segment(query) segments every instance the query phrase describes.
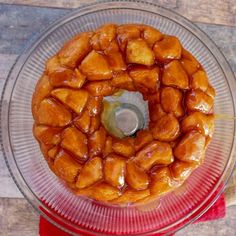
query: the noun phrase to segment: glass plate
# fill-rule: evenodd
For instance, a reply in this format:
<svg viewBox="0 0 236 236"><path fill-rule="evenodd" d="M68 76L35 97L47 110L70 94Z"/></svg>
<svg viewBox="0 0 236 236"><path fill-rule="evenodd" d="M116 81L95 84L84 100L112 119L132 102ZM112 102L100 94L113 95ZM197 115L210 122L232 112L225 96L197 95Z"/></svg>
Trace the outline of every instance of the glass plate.
<svg viewBox="0 0 236 236"><path fill-rule="evenodd" d="M73 195L49 169L32 134L33 119L31 113L31 99L35 85L43 71L45 61L60 49L64 42L80 32L92 30L105 23L112 22L120 24L125 23L141 23L151 25L165 33L177 36L181 41L184 47L188 50L200 61L207 73L210 81L216 90L215 109L215 114L223 114L230 117L235 116L236 86L234 75L222 54L211 40L199 29L188 20L179 15L150 3L122 1L107 2L92 4L77 9L48 27L35 38L33 43L29 45L18 59L11 72L5 85L2 99L1 116L3 150L8 167L18 187L26 198L37 211L48 220L62 229L73 234L88 233L105 235L106 234L140 234L147 235L155 233L169 233L177 230L201 216L215 201L222 191L232 172L236 158L235 153L235 119L216 119L216 124L214 137L207 151L205 163L192 174L183 187L163 197L154 203L147 205L120 207L105 205L95 201Z"/></svg>

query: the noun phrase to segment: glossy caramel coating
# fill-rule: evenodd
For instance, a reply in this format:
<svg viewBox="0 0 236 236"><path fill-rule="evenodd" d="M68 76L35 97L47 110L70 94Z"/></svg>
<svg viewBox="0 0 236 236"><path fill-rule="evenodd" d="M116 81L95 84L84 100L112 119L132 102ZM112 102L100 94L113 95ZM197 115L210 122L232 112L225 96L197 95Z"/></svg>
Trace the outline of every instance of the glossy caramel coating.
<svg viewBox="0 0 236 236"><path fill-rule="evenodd" d="M120 156L114 154L110 154L105 160L104 167L105 180L113 186L116 187L121 188L124 186L125 182L126 167L126 163L125 159Z"/></svg>
<svg viewBox="0 0 236 236"><path fill-rule="evenodd" d="M106 24L93 31L81 33L75 36L62 47L57 54L48 59L45 64L45 71L37 83L32 99L32 111L35 122L33 128L33 133L50 168L76 194L100 201L125 205L132 203L143 203L151 201L171 191L182 184L198 166L203 163L206 149L213 135L214 129L214 117L213 110L215 91L208 81L207 75L204 69L193 55L182 47L180 40L174 36L164 34L150 26L139 24L126 24L122 25ZM150 122L147 129L137 131L135 137L116 138L101 123L101 116L103 109L103 98L114 94L120 90L136 91L142 94L144 100L148 102Z"/></svg>
<svg viewBox="0 0 236 236"><path fill-rule="evenodd" d="M183 95L181 91L178 89L171 87L163 87L163 89L161 91L161 99L160 97L162 107L165 112L168 113L173 113L176 117L180 117L184 115L184 110L182 104L183 99Z"/></svg>
<svg viewBox="0 0 236 236"><path fill-rule="evenodd" d="M156 42L154 45L153 49L156 59L162 62L167 62L170 60L176 59L180 59L181 55L182 48L180 43L179 39L174 36L165 35L162 40Z"/></svg>
<svg viewBox="0 0 236 236"><path fill-rule="evenodd" d="M153 127L152 131L154 139L156 139L162 141L166 141L168 142L176 140L180 133L180 128L179 123L177 119L174 115L170 114L166 114L168 115L165 115L159 119L157 121Z"/></svg>
<svg viewBox="0 0 236 236"><path fill-rule="evenodd" d="M79 115L83 110L87 102L88 98L89 95L87 91L80 89L82 90L76 91L71 89L60 88L53 90L51 93L52 96L57 99L61 102L67 106Z"/></svg>
<svg viewBox="0 0 236 236"><path fill-rule="evenodd" d="M126 181L131 188L138 190L142 190L147 188L149 183L149 178L147 174L143 169L136 165L137 164L133 161L131 160L127 162L126 167Z"/></svg>
<svg viewBox="0 0 236 236"><path fill-rule="evenodd" d="M154 54L150 47L148 45L145 40L141 39L134 39L128 41L126 52L126 59L127 63L139 64L148 66L152 66L154 63Z"/></svg>
<svg viewBox="0 0 236 236"><path fill-rule="evenodd" d="M189 162L194 162L201 163L203 158L204 158L206 141L205 136L194 130L193 130L184 135L183 137L179 143L178 143L174 149L174 153L175 157L182 161Z"/></svg>
<svg viewBox="0 0 236 236"><path fill-rule="evenodd" d="M106 137L106 132L104 128L102 127L100 127L100 128L90 135L88 141L89 156L91 157L96 156L101 156L105 145Z"/></svg>
<svg viewBox="0 0 236 236"><path fill-rule="evenodd" d="M63 151L60 151L56 157L55 161L54 162L54 169L56 174L63 179L68 182L71 183L75 181L75 179L82 167L79 163L78 163L67 153Z"/></svg>
<svg viewBox="0 0 236 236"><path fill-rule="evenodd" d="M72 126L63 130L63 131L61 135L62 140L61 143L61 147L67 150L75 155L75 157L82 161L87 159L88 157L88 152L87 143L88 143L86 135L84 134L75 127L72 127Z"/></svg>
<svg viewBox="0 0 236 236"><path fill-rule="evenodd" d="M134 86L136 89L138 91L145 94L153 93L157 91L157 83L158 85L160 71L158 67L151 67L149 68L141 66L134 66L129 70L129 74L133 80Z"/></svg>
<svg viewBox="0 0 236 236"><path fill-rule="evenodd" d="M127 72L121 72L123 73L119 73L115 75L114 76L112 80L112 86L116 87L117 88L125 89L129 91L134 91L136 90L134 86L134 83L132 79Z"/></svg>
<svg viewBox="0 0 236 236"><path fill-rule="evenodd" d="M102 166L102 161L100 157L95 157L86 162L86 163L81 170L77 180L76 183L76 187L80 189L83 188L87 187L95 183L101 179L102 179L103 175Z"/></svg>
<svg viewBox="0 0 236 236"><path fill-rule="evenodd" d="M171 86L176 87L182 89L189 89L189 80L188 76L186 72L179 61L180 60L173 60L164 66L164 70L162 78L162 83L167 86Z"/></svg>

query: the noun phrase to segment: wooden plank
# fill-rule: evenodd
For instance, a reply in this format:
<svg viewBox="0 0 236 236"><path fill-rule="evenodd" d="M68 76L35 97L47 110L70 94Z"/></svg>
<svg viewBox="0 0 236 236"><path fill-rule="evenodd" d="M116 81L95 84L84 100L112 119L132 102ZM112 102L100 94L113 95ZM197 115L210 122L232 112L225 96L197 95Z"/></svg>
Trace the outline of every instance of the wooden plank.
<svg viewBox="0 0 236 236"><path fill-rule="evenodd" d="M17 57L17 55L13 54L1 54L0 52L0 81L1 79L5 80L7 77L9 72Z"/></svg>
<svg viewBox="0 0 236 236"><path fill-rule="evenodd" d="M235 0L207 0L209 1L203 0L194 1L188 0L177 0L177 8L173 10L175 10L176 11L187 18L195 22L198 22L216 24L227 25L236 26L236 7Z"/></svg>
<svg viewBox="0 0 236 236"><path fill-rule="evenodd" d="M230 65L233 71L236 72L236 56L235 58L236 50L236 27L226 26L213 25L200 23L197 23L197 24L201 30L202 29L215 43L219 48L226 58Z"/></svg>
<svg viewBox="0 0 236 236"><path fill-rule="evenodd" d="M0 193L0 197L6 197L23 198L22 194L20 192L14 182L9 172L4 159L3 154L1 151L1 145L0 148ZM17 57L17 55L13 54L0 54L0 94L2 94L3 87L6 80L8 74Z"/></svg>
<svg viewBox="0 0 236 236"><path fill-rule="evenodd" d="M46 26L51 23L71 10L65 9L59 9L41 8L22 6L15 6L10 5L0 4L0 32L5 32L0 34L0 53L11 54L19 54L22 50L29 40L31 38Z"/></svg>
<svg viewBox="0 0 236 236"><path fill-rule="evenodd" d="M0 150L0 189L0 199L1 197L18 198L23 198L23 196L19 190L14 182L6 165L3 155L2 151ZM4 80L2 79L0 79L0 93L1 95Z"/></svg>
<svg viewBox="0 0 236 236"><path fill-rule="evenodd" d="M0 198L3 197L21 198L23 198L23 196L18 189L13 180L9 172L4 160L2 152L0 151L0 188Z"/></svg>
<svg viewBox="0 0 236 236"><path fill-rule="evenodd" d="M93 0L68 0L57 0L53 1L43 0L30 0L32 1L26 0L0 0L0 3L15 4L24 5L37 6L44 7L63 8L77 8L84 5L94 3L95 1ZM170 8L175 8L177 5L177 1L179 0L152 0L148 2L154 2L159 5L162 6ZM98 2L100 1L98 0L96 1Z"/></svg>
<svg viewBox="0 0 236 236"><path fill-rule="evenodd" d="M94 1L92 0L68 0L56 0L52 1L44 0L7 0L1 0L0 3L13 4L25 5L36 6L44 7L63 8L77 8L85 4L88 4Z"/></svg>
<svg viewBox="0 0 236 236"><path fill-rule="evenodd" d="M228 206L235 205L236 207L236 169L235 169L233 174L225 190L225 197L227 205Z"/></svg>
<svg viewBox="0 0 236 236"><path fill-rule="evenodd" d="M33 209L25 199L7 198L0 198L0 235L5 236L17 236L15 235L22 236L26 235L29 236L34 236L38 235L38 227L39 217L35 212Z"/></svg>
<svg viewBox="0 0 236 236"><path fill-rule="evenodd" d="M165 0L153 0L149 2L154 2L159 5L168 8L172 9L182 15L195 22L210 23L226 25L236 26L236 7L235 0L211 0L207 1L203 0L194 1L184 0L173 0L169 1ZM14 4L21 4L26 5L46 7L69 8L76 8L95 1L91 0L79 0L81 1L73 0L68 1L66 0L57 0L53 1L41 0L35 0L31 1L25 0L0 0L1 3Z"/></svg>

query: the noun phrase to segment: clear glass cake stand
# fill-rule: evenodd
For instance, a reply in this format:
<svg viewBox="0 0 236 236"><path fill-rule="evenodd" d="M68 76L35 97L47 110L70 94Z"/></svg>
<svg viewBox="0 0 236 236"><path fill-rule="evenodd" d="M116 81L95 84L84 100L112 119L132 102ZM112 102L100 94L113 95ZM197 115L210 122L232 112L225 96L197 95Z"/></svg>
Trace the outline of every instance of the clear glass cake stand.
<svg viewBox="0 0 236 236"><path fill-rule="evenodd" d="M175 35L179 37L184 47L190 51L201 63L207 72L210 81L216 90L217 95L215 101L215 113L231 117L235 116L236 90L236 84L234 76L223 55L212 41L197 27L188 20L177 14L150 3L127 1L106 1L85 6L75 10L48 27L36 36L20 56L11 71L4 88L1 106L1 134L3 151L7 165L16 184L25 197L38 213L63 230L75 235L86 233L92 235L120 234L141 235L163 234L171 233L185 226L200 217L215 201L224 188L234 168L236 156L235 151L235 119L216 119L216 124L214 137L207 151L205 163L194 172L183 187L163 197L156 202L148 205L117 207L101 203L73 195L64 185L49 169L32 134L33 119L31 113L31 98L36 83L43 71L46 59L55 54L64 42L79 32L92 30L105 23L112 22L120 24L125 23L141 23L151 25L165 33Z"/></svg>

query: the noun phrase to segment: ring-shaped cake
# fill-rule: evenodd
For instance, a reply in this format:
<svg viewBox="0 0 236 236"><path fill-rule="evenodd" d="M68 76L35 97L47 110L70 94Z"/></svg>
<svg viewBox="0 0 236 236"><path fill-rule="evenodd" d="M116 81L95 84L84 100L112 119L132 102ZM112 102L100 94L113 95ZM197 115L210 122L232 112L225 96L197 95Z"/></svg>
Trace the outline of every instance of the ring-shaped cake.
<svg viewBox="0 0 236 236"><path fill-rule="evenodd" d="M133 24L118 25L112 24L105 24L93 32L86 32L78 34L64 45L59 52L47 61L44 73L37 83L32 100L32 111L35 122L33 132L40 145L41 150L50 168L58 177L62 179L75 194L82 195L100 201L115 204L126 204L150 201L182 185L189 176L204 160L205 152L214 132L214 118L213 109L215 93L214 88L209 84L206 72L193 55L182 47L181 43L175 36L165 35L150 26ZM137 131L132 137L117 137L109 131L101 120L101 115L104 111L104 97L116 94L121 90L141 93L144 100L148 102L149 114L149 121L148 128Z"/></svg>

